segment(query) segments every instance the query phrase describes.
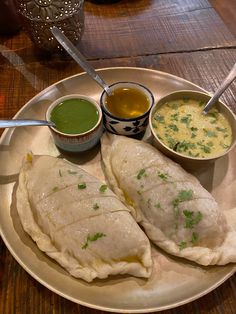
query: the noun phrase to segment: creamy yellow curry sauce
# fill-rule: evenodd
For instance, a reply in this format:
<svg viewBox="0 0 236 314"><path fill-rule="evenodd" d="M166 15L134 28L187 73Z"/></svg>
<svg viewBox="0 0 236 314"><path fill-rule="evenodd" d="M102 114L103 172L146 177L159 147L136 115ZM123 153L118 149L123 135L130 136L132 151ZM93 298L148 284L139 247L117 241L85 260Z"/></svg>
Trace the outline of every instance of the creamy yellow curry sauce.
<svg viewBox="0 0 236 314"><path fill-rule="evenodd" d="M230 147L232 140L232 130L229 122L222 113L219 112L216 108L212 108L207 115L203 115L202 112L205 102L187 98L167 102L158 108L152 118L152 125L157 136L165 145L179 153L193 157L204 158L208 158L219 155L226 151Z"/></svg>

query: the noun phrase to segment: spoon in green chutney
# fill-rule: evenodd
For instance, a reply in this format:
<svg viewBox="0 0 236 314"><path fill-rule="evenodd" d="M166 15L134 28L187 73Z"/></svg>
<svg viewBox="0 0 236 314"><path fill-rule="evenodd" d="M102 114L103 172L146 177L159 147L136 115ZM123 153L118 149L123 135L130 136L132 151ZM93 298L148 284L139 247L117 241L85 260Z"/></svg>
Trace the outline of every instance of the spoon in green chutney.
<svg viewBox="0 0 236 314"><path fill-rule="evenodd" d="M217 101L218 99L228 87L233 81L236 77L236 62L227 76L219 87L214 94L210 99L205 106L203 110L203 114L207 114L208 112L211 108Z"/></svg>
<svg viewBox="0 0 236 314"><path fill-rule="evenodd" d="M0 128L10 128L15 127L32 126L51 126L55 127L55 123L51 121L41 120L22 119L21 119L15 119L11 120L0 120Z"/></svg>
<svg viewBox="0 0 236 314"><path fill-rule="evenodd" d="M60 44L71 57L87 72L87 74L101 86L109 96L113 94L109 87L105 82L96 72L93 67L89 64L85 58L81 53L72 43L57 27L54 26L50 29L54 37Z"/></svg>

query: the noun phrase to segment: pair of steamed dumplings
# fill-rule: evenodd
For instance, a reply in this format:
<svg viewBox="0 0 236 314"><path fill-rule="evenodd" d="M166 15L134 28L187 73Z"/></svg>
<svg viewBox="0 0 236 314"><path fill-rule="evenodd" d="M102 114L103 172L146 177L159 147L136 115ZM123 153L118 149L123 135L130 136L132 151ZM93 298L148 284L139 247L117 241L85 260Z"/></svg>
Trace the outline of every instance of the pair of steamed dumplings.
<svg viewBox="0 0 236 314"><path fill-rule="evenodd" d="M151 249L149 239L155 244L170 254L188 259L202 265L222 265L232 262L236 262L236 209L232 210L226 215L221 211L212 196L203 188L195 177L189 174L178 165L163 155L150 145L144 142L120 136L103 134L101 151L104 172L111 188L77 166L64 160L49 156L38 156L28 155L24 162L20 172L19 183L17 190L17 209L24 229L47 255L54 259L72 275L90 282L95 278L105 278L109 275L124 274L147 278L151 275L152 268ZM144 233L138 224L144 228Z"/></svg>

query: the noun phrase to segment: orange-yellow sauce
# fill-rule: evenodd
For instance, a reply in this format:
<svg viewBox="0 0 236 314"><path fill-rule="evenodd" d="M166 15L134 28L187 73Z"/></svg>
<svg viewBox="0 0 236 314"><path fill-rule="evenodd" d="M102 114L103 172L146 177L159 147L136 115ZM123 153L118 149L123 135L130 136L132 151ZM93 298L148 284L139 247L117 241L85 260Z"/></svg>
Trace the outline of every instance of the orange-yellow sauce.
<svg viewBox="0 0 236 314"><path fill-rule="evenodd" d="M113 116L121 118L132 118L137 117L145 113L149 109L150 105L149 99L144 93L139 90L135 88L125 87L115 89L114 90L111 96L106 96L105 107Z"/></svg>

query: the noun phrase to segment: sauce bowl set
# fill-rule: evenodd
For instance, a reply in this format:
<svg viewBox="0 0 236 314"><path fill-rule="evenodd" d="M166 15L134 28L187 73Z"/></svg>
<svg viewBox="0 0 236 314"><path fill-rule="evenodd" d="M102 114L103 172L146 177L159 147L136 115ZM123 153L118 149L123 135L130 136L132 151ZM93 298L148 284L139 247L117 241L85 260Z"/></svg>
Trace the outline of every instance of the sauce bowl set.
<svg viewBox="0 0 236 314"><path fill-rule="evenodd" d="M227 154L236 144L236 118L232 111L223 103L218 101L212 109L206 115L201 112L211 96L201 92L186 90L170 93L155 103L153 93L145 86L135 82L118 82L109 86L110 96L104 89L101 95L99 105L93 98L78 94L69 95L59 98L50 105L46 113L46 120L54 122L56 126L49 126L54 140L57 147L68 152L82 152L90 149L98 143L103 132L104 127L109 132L125 136L144 135L146 129L149 124L151 132L153 145L169 157L188 168L199 167ZM67 130L63 128L63 123L74 126L76 128ZM78 128L75 126L78 119ZM61 120L59 125L57 119ZM65 106L64 111L61 107Z"/></svg>
<svg viewBox="0 0 236 314"><path fill-rule="evenodd" d="M104 89L100 99L100 105L92 98L82 95L75 94L62 97L53 102L49 107L46 113L46 120L54 122L56 126L55 127L49 126L56 145L62 150L72 152L80 152L88 150L98 143L103 131L103 124L107 131L117 134L129 136L144 133L148 124L149 113L154 103L154 98L150 90L141 84L132 82L121 82L113 84L109 87L112 92L111 96L107 95ZM53 119L53 111L57 108L65 104L65 102L69 100L70 101L74 100L73 104L68 105L65 112L59 112L58 115L62 127L63 119L65 124L69 123L68 118L73 124L77 118L78 120L78 124L81 123L81 117L86 123L89 119L89 113L85 110L76 116L74 112L76 108L82 100L89 102L83 104L83 108L91 104L96 108L98 120L92 125L90 129L79 132L66 132L61 128L59 126L58 121ZM133 114L130 114L129 108L133 108ZM111 97L110 107L107 105ZM116 115L117 109L120 114ZM119 94L115 94L117 90ZM117 106L112 106L113 103ZM71 113L67 114L69 110Z"/></svg>

